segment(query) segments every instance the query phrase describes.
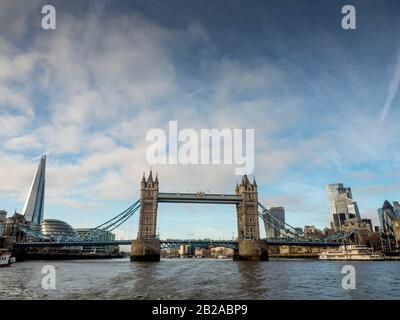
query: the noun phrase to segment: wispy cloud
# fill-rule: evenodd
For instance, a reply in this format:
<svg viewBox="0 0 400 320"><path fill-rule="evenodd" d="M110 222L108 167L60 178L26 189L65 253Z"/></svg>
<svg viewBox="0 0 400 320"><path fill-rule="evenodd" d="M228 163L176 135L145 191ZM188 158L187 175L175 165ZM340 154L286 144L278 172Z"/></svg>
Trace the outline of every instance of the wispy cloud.
<svg viewBox="0 0 400 320"><path fill-rule="evenodd" d="M254 128L256 133L255 175L260 186L260 197L270 204L286 206L289 220L296 219L295 225L315 223L317 215L324 224L328 218L323 183L338 181L356 169L365 175L377 172L372 165L379 165L393 176L393 166L400 168L400 128L390 115L400 82L400 54L396 58L389 87L382 81L371 82L369 75L385 69L381 66L389 58L365 65L357 63L358 51L342 45L342 35L295 32L286 32L285 19L262 19L268 38L263 40L262 32L254 33L235 30L236 22L229 23L220 17L225 11L204 20L201 9L196 10L199 20L183 15L179 23L166 24L162 17L137 10L109 13L110 2L93 2L87 13L64 10L55 32L45 32L31 25L31 12L40 12L40 0L28 10L24 1L7 0L0 3L0 178L0 191L9 208L24 198L40 154L49 153L46 203L67 211L84 213L73 224L80 224L87 210L102 202L110 206L110 210L103 210L107 215L122 202L138 198L138 185L142 172L151 169L145 158L146 144L145 133L155 127L167 129L168 120L178 120L178 128ZM230 166L171 166L152 167L158 172L163 191L186 191L233 192L236 178ZM381 118L386 119L385 131L376 132L376 105L387 95ZM296 24L301 32L300 15L292 16L288 13L289 26ZM222 237L218 230L203 229L202 233ZM370 44L370 35L364 38L361 29L356 36ZM356 97L361 96L374 105L369 107ZM375 53L365 50L366 58L375 57ZM385 52L392 57L391 44ZM167 10L175 10L173 1ZM368 184L377 179L372 174ZM12 22L21 10L17 23ZM329 45L320 40L330 38ZM275 25L280 25L279 30L271 29Z"/></svg>
<svg viewBox="0 0 400 320"><path fill-rule="evenodd" d="M397 53L397 58L396 63L394 69L394 74L389 86L388 94L387 94L385 102L383 109L381 113L381 121L384 122L392 106L393 101L395 98L399 89L400 83L400 52Z"/></svg>

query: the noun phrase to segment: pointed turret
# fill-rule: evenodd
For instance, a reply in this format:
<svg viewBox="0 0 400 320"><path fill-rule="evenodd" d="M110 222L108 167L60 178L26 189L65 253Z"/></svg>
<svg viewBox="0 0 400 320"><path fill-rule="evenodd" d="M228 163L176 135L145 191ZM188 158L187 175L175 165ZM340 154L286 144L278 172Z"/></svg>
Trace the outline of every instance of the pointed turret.
<svg viewBox="0 0 400 320"><path fill-rule="evenodd" d="M158 174L156 172L156 176L154 182L154 184L157 188L159 183L158 177Z"/></svg>
<svg viewBox="0 0 400 320"><path fill-rule="evenodd" d="M256 180L254 175L253 180L253 185L252 183L253 187L257 187L257 185Z"/></svg>
<svg viewBox="0 0 400 320"><path fill-rule="evenodd" d="M246 186L250 183L246 174L243 176L242 183L242 184Z"/></svg>
<svg viewBox="0 0 400 320"><path fill-rule="evenodd" d="M143 176L141 182L141 188L143 191L146 187L146 186L145 171L144 173L143 171Z"/></svg>
<svg viewBox="0 0 400 320"><path fill-rule="evenodd" d="M153 183L152 170L150 170L150 172L147 182L147 184L152 183Z"/></svg>
<svg viewBox="0 0 400 320"><path fill-rule="evenodd" d="M236 184L235 193L238 194L239 192L239 186L237 181L236 180Z"/></svg>

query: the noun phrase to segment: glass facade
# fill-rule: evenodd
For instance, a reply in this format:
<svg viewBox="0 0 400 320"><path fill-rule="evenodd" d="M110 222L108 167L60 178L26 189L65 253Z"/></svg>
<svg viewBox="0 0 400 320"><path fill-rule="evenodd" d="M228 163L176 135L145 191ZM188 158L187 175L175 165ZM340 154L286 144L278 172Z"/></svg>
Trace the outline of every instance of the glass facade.
<svg viewBox="0 0 400 320"><path fill-rule="evenodd" d="M29 191L22 213L24 216L26 221L34 225L39 226L43 219L44 206L45 188L45 178L46 160L46 156L43 156L41 159Z"/></svg>
<svg viewBox="0 0 400 320"><path fill-rule="evenodd" d="M346 187L341 183L337 183L335 184L330 184L326 186L326 190L328 201L329 210L330 214L331 224L334 229L340 229L344 224L347 220L355 218L361 219L357 203L353 200L351 188Z"/></svg>
<svg viewBox="0 0 400 320"><path fill-rule="evenodd" d="M381 231L385 233L390 233L391 235L394 231L393 219L394 220L400 218L400 210L398 202L394 202L394 203L393 207L390 202L386 200L381 208L378 209L378 215L381 227Z"/></svg>
<svg viewBox="0 0 400 320"><path fill-rule="evenodd" d="M77 234L73 228L70 225L63 221L55 219L47 219L42 221L41 226L40 224L41 233L46 236L50 236L57 239L61 240L77 236Z"/></svg>
<svg viewBox="0 0 400 320"><path fill-rule="evenodd" d="M271 216L263 213L265 220L266 218L267 222L264 221L264 225L267 239L268 238L279 238L285 236L280 232L279 227L279 222L272 218L273 217L282 222L283 223L285 223L285 211L284 207L271 207L270 210Z"/></svg>

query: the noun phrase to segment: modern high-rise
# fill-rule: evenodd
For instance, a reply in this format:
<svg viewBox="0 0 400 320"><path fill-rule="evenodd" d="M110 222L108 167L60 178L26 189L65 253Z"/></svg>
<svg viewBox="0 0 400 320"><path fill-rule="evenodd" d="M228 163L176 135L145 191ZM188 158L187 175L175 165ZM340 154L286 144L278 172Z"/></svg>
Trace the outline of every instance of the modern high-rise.
<svg viewBox="0 0 400 320"><path fill-rule="evenodd" d="M388 234L392 234L394 231L394 223L393 225L394 220L399 219L400 217L400 212L399 203L397 202L393 202L393 207L390 202L386 200L381 208L378 209L378 215L381 227L381 231L384 233Z"/></svg>
<svg viewBox="0 0 400 320"><path fill-rule="evenodd" d="M355 218L361 219L358 207L357 202L353 200L351 188L344 187L342 183L337 183L335 184L330 184L326 186L326 190L327 194L332 228L336 230L341 228L347 220Z"/></svg>
<svg viewBox="0 0 400 320"><path fill-rule="evenodd" d="M7 214L8 213L4 210L0 210L0 238L3 234L5 225Z"/></svg>
<svg viewBox="0 0 400 320"><path fill-rule="evenodd" d="M45 188L45 178L46 160L46 156L42 156L40 162L33 179L22 213L26 221L29 222L33 226L39 227L43 219L44 206Z"/></svg>
<svg viewBox="0 0 400 320"><path fill-rule="evenodd" d="M270 211L270 215L263 213L264 219L264 225L266 234L266 238L277 238L285 236L281 233L281 232L279 227L285 223L285 211L284 207L272 207L268 210Z"/></svg>

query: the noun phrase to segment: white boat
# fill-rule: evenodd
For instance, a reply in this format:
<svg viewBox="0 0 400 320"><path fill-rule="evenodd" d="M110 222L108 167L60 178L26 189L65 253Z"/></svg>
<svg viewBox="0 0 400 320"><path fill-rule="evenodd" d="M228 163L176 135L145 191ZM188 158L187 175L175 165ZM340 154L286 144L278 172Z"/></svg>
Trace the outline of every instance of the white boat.
<svg viewBox="0 0 400 320"><path fill-rule="evenodd" d="M7 267L11 265L11 264L15 262L15 258L10 256L12 255L10 253L6 250L4 250L0 249L0 267Z"/></svg>
<svg viewBox="0 0 400 320"><path fill-rule="evenodd" d="M361 261L365 261L384 260L384 256L382 254L374 252L371 248L369 248L364 245L344 245L334 249L329 249L321 252L318 257L321 260L346 260Z"/></svg>

